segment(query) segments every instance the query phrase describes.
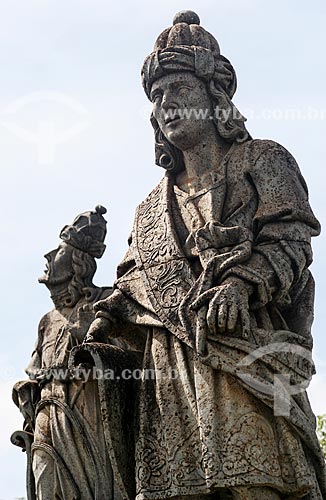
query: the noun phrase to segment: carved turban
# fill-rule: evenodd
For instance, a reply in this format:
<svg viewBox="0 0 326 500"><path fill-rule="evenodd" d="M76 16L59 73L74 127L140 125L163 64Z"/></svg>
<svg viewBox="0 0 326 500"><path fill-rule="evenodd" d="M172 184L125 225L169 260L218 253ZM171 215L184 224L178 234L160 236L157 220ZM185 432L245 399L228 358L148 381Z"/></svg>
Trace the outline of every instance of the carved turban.
<svg viewBox="0 0 326 500"><path fill-rule="evenodd" d="M76 248L81 250L96 258L100 258L103 254L106 247L104 241L106 234L106 225L107 223L103 216L107 211L105 207L98 205L94 211L85 212L77 216L71 225L64 226L60 233L60 239Z"/></svg>
<svg viewBox="0 0 326 500"><path fill-rule="evenodd" d="M172 72L187 71L191 71L199 78L207 82L212 80L224 90L230 98L235 94L237 82L235 71L228 59L221 55L219 45L217 41L212 35L199 25L200 20L197 14L191 11L182 11L176 15L173 21L173 26L164 30L159 36L156 41L153 52L146 58L142 70L142 80L143 86L148 97L150 97L151 87L154 81L163 76Z"/></svg>

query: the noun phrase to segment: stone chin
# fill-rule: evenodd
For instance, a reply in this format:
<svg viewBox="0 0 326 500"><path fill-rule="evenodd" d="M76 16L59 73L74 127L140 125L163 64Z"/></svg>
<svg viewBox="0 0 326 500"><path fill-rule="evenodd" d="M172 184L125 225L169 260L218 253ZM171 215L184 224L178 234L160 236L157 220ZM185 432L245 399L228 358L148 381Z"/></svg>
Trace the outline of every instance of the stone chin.
<svg viewBox="0 0 326 500"><path fill-rule="evenodd" d="M44 274L44 275L38 278L38 282L47 286L55 286L62 285L66 283L67 287L71 281L73 274L71 273L67 273L66 275L57 277L52 276L48 274Z"/></svg>
<svg viewBox="0 0 326 500"><path fill-rule="evenodd" d="M184 119L179 119L165 127L163 133L168 141L176 147L182 151L186 150L190 148L195 145L198 140L198 134L192 132L189 128L189 121Z"/></svg>

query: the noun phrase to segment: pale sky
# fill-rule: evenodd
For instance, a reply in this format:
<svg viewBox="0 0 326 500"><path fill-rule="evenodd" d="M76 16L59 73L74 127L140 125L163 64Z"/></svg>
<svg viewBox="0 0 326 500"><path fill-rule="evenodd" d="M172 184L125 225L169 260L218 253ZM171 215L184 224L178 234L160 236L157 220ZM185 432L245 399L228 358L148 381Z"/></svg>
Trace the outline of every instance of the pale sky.
<svg viewBox="0 0 326 500"><path fill-rule="evenodd" d="M10 500L25 496L25 455L9 443L10 433L22 426L22 418L11 400L11 388L14 382L25 377L24 371L34 344L39 320L52 306L48 292L37 280L44 268L43 254L57 246L59 230L79 212L92 209L100 202L108 208L107 252L99 263L95 283L102 285L112 284L116 267L124 253L136 206L159 181L164 172L154 165L153 132L149 122L150 106L140 84L140 71L143 60L151 51L156 37L163 29L171 25L174 14L180 10L191 9L198 12L202 25L218 39L223 54L231 60L238 74L238 90L234 99L237 106L248 118L247 127L255 138L272 139L284 145L296 158L309 187L312 207L321 222L326 219L325 198L326 116L325 23L326 5L323 0L273 0L193 0L189 3L177 0L156 1L148 0L112 2L101 0L0 0L0 56L1 70L0 121L2 243L1 247L2 279L1 295L2 345L0 356L1 421L0 454L0 500ZM316 310L314 329L315 346L314 355L318 372L311 385L309 393L315 413L326 413L326 343L323 325L326 321L326 281L325 240L322 236L314 241L315 262L313 268L317 286Z"/></svg>

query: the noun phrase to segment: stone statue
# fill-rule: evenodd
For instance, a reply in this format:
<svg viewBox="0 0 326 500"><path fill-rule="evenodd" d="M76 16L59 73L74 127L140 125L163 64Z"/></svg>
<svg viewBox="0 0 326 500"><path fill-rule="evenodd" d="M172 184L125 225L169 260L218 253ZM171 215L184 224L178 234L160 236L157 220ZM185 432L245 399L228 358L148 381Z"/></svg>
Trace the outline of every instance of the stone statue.
<svg viewBox="0 0 326 500"><path fill-rule="evenodd" d="M96 269L95 259L103 255L106 226L103 206L79 216L61 231L62 244L47 256L47 269L40 281L49 288L55 308L41 319L37 344L27 371L30 380L17 383L12 396L25 417L25 428L12 436L12 441L27 450L29 500L116 500L211 499L218 500L321 500L326 497L325 464L315 432L315 420L305 391L315 370L311 357L314 296L314 281L309 269L312 260L311 237L319 234L321 228L309 205L307 186L294 159L286 149L270 140L253 140L246 128L245 119L231 101L236 89L236 74L230 62L222 55L216 39L201 27L198 15L186 10L176 15L172 26L162 32L142 68L143 87L153 106L151 120L155 135L156 163L166 170L164 178L137 209L128 251L118 269L114 289L94 287L92 280ZM87 367L87 380L77 376ZM103 374L97 379L93 368Z"/></svg>
<svg viewBox="0 0 326 500"><path fill-rule="evenodd" d="M118 493L114 494L112 471L105 441L96 379L78 377L68 366L69 354L74 347L82 343L88 328L94 318L93 306L94 302L109 296L113 288L101 288L94 285L92 280L97 268L95 258L101 258L105 249L106 222L103 216L107 211L104 207L98 205L94 211L82 213L69 225L64 227L60 233L61 243L56 249L45 255L47 261L45 273L39 280L49 289L55 308L44 316L40 321L36 346L26 371L30 380L16 383L13 393L14 400L26 419L24 431L15 433L12 438L13 442L28 450L28 461L27 487L29 500L39 499L82 500L120 498Z"/></svg>
<svg viewBox="0 0 326 500"><path fill-rule="evenodd" d="M284 147L270 140L253 140L246 128L245 119L231 101L236 89L236 74L230 62L222 55L216 39L201 27L197 14L186 10L176 15L172 26L160 34L142 69L143 87L153 106L151 120L155 134L156 163L166 170L164 178L137 209L128 252L119 267L113 293L95 305L96 319L91 325L83 348L94 353L106 339L123 338L131 349L141 353L143 375L134 398L133 435L135 450L124 460L135 460L135 470L130 468L137 500L156 500L174 497L261 500L299 499L314 500L326 498L326 487L324 462L315 432L315 420L305 391L314 369L309 355L312 347L311 326L313 318L314 280L308 269L312 261L311 237L319 235L320 227L309 205L307 187L294 158ZM289 396L286 383L302 388ZM278 394L267 389L274 387L276 378L280 382ZM57 407L47 406L42 412L55 412ZM115 464L114 474L120 473Z"/></svg>

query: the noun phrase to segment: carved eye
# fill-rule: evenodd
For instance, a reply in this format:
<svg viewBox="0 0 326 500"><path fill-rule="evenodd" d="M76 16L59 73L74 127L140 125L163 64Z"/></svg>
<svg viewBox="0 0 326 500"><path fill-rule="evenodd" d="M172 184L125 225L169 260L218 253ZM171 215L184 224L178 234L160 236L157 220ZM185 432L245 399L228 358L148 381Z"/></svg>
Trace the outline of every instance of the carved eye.
<svg viewBox="0 0 326 500"><path fill-rule="evenodd" d="M181 85L178 89L179 94L185 95L184 94L188 93L189 89L190 91L192 87L185 85Z"/></svg>
<svg viewBox="0 0 326 500"><path fill-rule="evenodd" d="M156 91L157 92L153 92L153 94L151 96L151 100L153 104L156 103L156 104L162 100L162 92Z"/></svg>

